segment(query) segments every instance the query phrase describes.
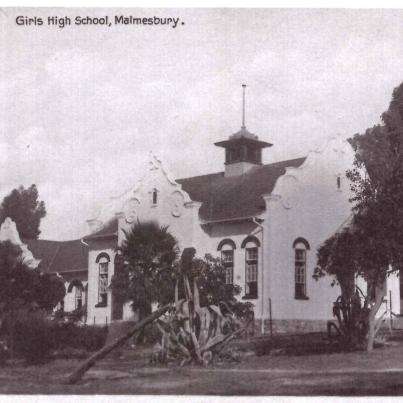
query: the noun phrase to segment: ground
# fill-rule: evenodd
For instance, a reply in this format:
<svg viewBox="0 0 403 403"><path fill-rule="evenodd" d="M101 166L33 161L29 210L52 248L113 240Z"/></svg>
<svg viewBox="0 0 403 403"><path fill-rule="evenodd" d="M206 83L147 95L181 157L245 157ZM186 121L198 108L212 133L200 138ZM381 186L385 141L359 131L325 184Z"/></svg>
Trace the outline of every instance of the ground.
<svg viewBox="0 0 403 403"><path fill-rule="evenodd" d="M55 360L41 366L26 366L20 362L5 366L0 373L0 394L128 394L225 395L403 395L403 338L399 337L386 346L376 349L373 353L360 352L287 356L279 355L247 356L239 363L224 364L206 368L194 366L182 368L152 365L148 363L148 349L126 350L120 355L114 352L86 373L81 381L75 385L66 384L67 376L83 361L77 360Z"/></svg>

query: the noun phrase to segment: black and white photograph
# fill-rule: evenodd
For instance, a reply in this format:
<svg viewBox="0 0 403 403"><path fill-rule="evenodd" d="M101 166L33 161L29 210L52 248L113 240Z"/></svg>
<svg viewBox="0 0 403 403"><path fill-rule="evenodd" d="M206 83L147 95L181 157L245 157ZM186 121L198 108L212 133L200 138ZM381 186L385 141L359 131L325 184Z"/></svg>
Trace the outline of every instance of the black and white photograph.
<svg viewBox="0 0 403 403"><path fill-rule="evenodd" d="M95 395L215 397L219 403L223 396L248 398L282 396L314 397L403 396L403 9L313 8L204 8L32 7L0 7L0 398L13 395Z"/></svg>

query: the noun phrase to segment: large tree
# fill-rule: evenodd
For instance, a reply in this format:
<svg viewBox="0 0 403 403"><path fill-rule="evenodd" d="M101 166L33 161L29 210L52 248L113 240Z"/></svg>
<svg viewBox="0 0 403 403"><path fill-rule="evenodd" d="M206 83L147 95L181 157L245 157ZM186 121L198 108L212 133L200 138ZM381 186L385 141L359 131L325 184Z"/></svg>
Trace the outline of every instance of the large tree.
<svg viewBox="0 0 403 403"><path fill-rule="evenodd" d="M65 296L65 288L63 282L57 278L41 272L37 269L30 269L24 262L21 248L7 241L0 243L0 326L2 331L6 333L9 344L12 345L14 328L18 313L22 311L34 311L40 309L48 312L52 310L56 305Z"/></svg>
<svg viewBox="0 0 403 403"><path fill-rule="evenodd" d="M356 134L350 141L355 153L354 168L346 174L352 183L353 197L353 213L351 221L347 227L328 240L318 251L318 261L319 271L335 274L345 294L351 292L351 287L346 286L346 280L358 275L362 276L367 282L368 286L367 302L369 311L368 316L369 329L367 350L372 350L375 326L375 317L386 291L385 283L388 275L401 269L403 260L403 83L394 90L389 108L381 117L383 123L370 128L363 134Z"/></svg>
<svg viewBox="0 0 403 403"><path fill-rule="evenodd" d="M32 184L28 189L21 186L17 189L12 190L12 192L4 198L0 207L0 222L3 222L6 217L9 217L16 223L18 231L21 237L27 239L37 239L40 233L40 220L46 216L45 202L39 200L39 195L36 185Z"/></svg>

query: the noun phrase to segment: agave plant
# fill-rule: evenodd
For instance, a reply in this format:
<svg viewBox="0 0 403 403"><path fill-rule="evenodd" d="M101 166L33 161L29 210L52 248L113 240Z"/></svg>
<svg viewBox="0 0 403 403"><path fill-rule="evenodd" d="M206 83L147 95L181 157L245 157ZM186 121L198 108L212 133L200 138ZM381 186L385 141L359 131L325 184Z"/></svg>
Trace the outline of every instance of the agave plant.
<svg viewBox="0 0 403 403"><path fill-rule="evenodd" d="M195 279L193 279L193 292L185 268L189 266L192 255L182 260L182 275L185 299L179 299L179 280L176 281L175 290L175 301L173 307L165 316L158 319L156 324L162 335L161 341L157 346L157 351L153 358L160 362L167 362L173 360L180 360L182 365L193 362L207 365L223 348L229 341L242 334L247 329L237 318L225 302L221 302L217 305L200 306L199 290Z"/></svg>

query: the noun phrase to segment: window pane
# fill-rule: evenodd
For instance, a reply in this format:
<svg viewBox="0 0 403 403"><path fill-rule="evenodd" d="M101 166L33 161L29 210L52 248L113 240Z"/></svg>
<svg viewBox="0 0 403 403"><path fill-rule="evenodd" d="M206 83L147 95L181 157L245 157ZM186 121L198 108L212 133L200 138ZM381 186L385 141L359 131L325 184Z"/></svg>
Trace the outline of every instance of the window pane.
<svg viewBox="0 0 403 403"><path fill-rule="evenodd" d="M99 266L100 273L106 273L107 275L108 271L108 262L102 262L104 263L100 263Z"/></svg>
<svg viewBox="0 0 403 403"><path fill-rule="evenodd" d="M298 299L299 298L305 297L305 289L304 284L296 284L295 287L295 295Z"/></svg>
<svg viewBox="0 0 403 403"><path fill-rule="evenodd" d="M257 297L258 293L257 292L257 282L248 282L247 285L246 293L251 297Z"/></svg>
<svg viewBox="0 0 403 403"><path fill-rule="evenodd" d="M295 249L295 298L304 298L306 295L306 249Z"/></svg>
<svg viewBox="0 0 403 403"><path fill-rule="evenodd" d="M257 260L258 258L257 252L257 248L249 248L247 249L246 250L246 260Z"/></svg>
<svg viewBox="0 0 403 403"><path fill-rule="evenodd" d="M233 262L233 252L232 250L230 251L222 251L222 260L227 263L232 262Z"/></svg>
<svg viewBox="0 0 403 403"><path fill-rule="evenodd" d="M226 268L226 284L233 284L233 268L234 267L230 266Z"/></svg>
<svg viewBox="0 0 403 403"><path fill-rule="evenodd" d="M98 298L98 302L104 305L108 304L107 303L108 281L108 262L103 262L99 263L99 277Z"/></svg>
<svg viewBox="0 0 403 403"><path fill-rule="evenodd" d="M253 281L257 281L257 265L255 264L247 264L246 277L246 281L250 282Z"/></svg>
<svg viewBox="0 0 403 403"><path fill-rule="evenodd" d="M101 275L99 279L99 288L101 293L107 292L108 283L108 279L107 276L103 275Z"/></svg>
<svg viewBox="0 0 403 403"><path fill-rule="evenodd" d="M296 249L295 252L295 259L299 261L303 260L304 261L305 261L305 257L306 251L301 249Z"/></svg>

